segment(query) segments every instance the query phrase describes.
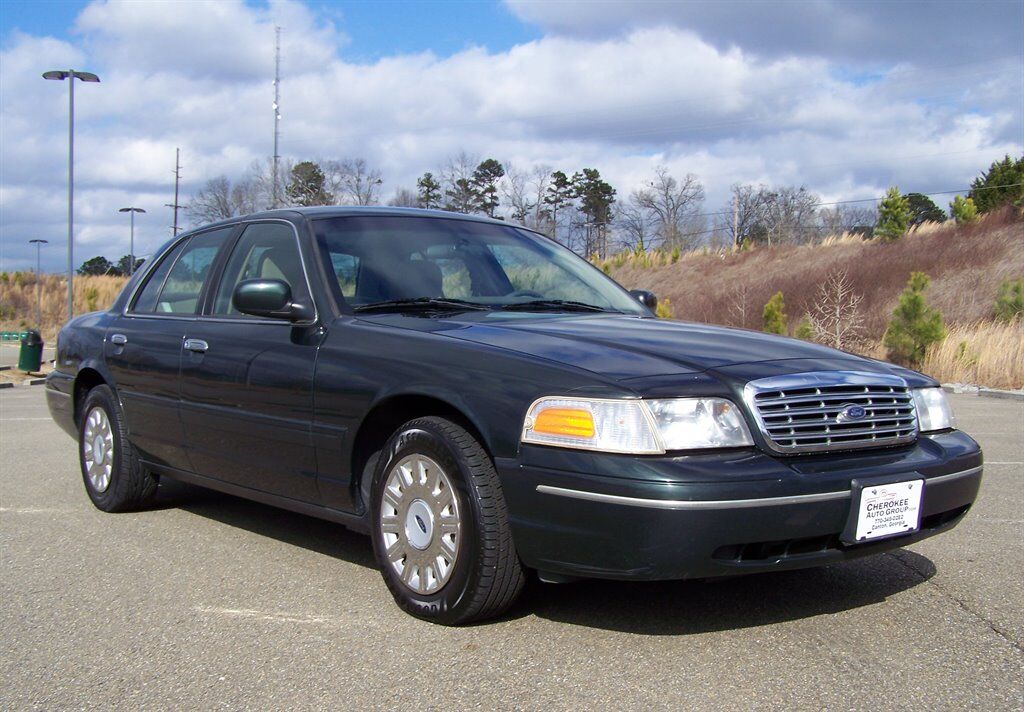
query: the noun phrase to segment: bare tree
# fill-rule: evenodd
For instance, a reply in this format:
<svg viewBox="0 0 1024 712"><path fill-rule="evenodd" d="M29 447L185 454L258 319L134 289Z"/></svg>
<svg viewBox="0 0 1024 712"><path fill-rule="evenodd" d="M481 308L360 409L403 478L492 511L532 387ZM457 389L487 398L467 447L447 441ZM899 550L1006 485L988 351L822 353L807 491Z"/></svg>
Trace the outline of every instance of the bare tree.
<svg viewBox="0 0 1024 712"><path fill-rule="evenodd" d="M653 238L654 224L650 211L637 204L632 198L618 208L616 213L615 224L618 230L622 247L629 249L646 250Z"/></svg>
<svg viewBox="0 0 1024 712"><path fill-rule="evenodd" d="M408 188L400 187L396 191L392 198L388 201L388 205L394 207L408 207L412 208L419 207L419 199L416 192Z"/></svg>
<svg viewBox="0 0 1024 712"><path fill-rule="evenodd" d="M860 311L860 304L863 297L853 291L852 285L845 270L836 270L830 273L820 288L816 302L808 316L815 340L833 348L850 350L864 343L864 318Z"/></svg>
<svg viewBox="0 0 1024 712"><path fill-rule="evenodd" d="M844 205L838 205L833 207L821 209L818 213L818 218L821 229L822 237L851 233L870 234L877 217L877 211L872 208Z"/></svg>
<svg viewBox="0 0 1024 712"><path fill-rule="evenodd" d="M544 199L548 189L553 169L548 164L541 164L533 167L530 178L529 184L531 192L531 201L534 205L532 212L527 221L526 226L539 231L551 237L553 235L552 226L545 206Z"/></svg>
<svg viewBox="0 0 1024 712"><path fill-rule="evenodd" d="M737 184L732 187L732 199L721 214L718 224L732 235L734 245L763 242L769 245L781 242L806 242L814 239L817 234L817 207L820 202L819 197L802 187L783 186L772 188L762 185L758 186Z"/></svg>
<svg viewBox="0 0 1024 712"><path fill-rule="evenodd" d="M501 192L509 209L509 216L512 221L526 226L531 216L536 205L533 192L530 185L530 175L524 171L508 163L505 167L505 175L501 182Z"/></svg>
<svg viewBox="0 0 1024 712"><path fill-rule="evenodd" d="M193 225L199 225L230 218L236 215L231 198L231 186L227 177L222 175L208 180L201 189L192 196L187 209Z"/></svg>
<svg viewBox="0 0 1024 712"><path fill-rule="evenodd" d="M688 174L680 181L671 175L667 167L660 166L655 169L655 178L648 186L633 193L630 200L638 207L648 211L653 215L655 223L655 233L662 245L686 248L693 246L692 237L687 234L684 228L684 223L699 211L704 199L704 187L694 174Z"/></svg>
<svg viewBox="0 0 1024 712"><path fill-rule="evenodd" d="M378 203L380 187L383 183L381 173L378 169L370 167L366 160L362 158L355 159L327 160L319 162L325 175L325 187L331 193L338 204L355 205L373 205Z"/></svg>
<svg viewBox="0 0 1024 712"><path fill-rule="evenodd" d="M748 328L748 322L751 312L750 294L749 289L746 284L742 283L734 288L730 296L729 312L732 318L732 325L744 328Z"/></svg>

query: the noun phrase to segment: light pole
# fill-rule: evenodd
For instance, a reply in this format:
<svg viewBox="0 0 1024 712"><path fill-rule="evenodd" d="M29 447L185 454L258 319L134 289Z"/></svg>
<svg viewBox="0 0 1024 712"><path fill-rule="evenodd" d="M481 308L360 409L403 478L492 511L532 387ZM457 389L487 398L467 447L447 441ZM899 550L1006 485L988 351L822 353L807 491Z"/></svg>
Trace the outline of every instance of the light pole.
<svg viewBox="0 0 1024 712"><path fill-rule="evenodd" d="M41 307L41 245L48 244L48 240L42 239L33 239L28 242L31 244L35 244L37 251L36 287L37 297L37 328L42 330Z"/></svg>
<svg viewBox="0 0 1024 712"><path fill-rule="evenodd" d="M73 252L73 207L74 183L73 179L74 163L74 94L75 78L85 82L99 83L100 79L96 74L72 70L54 70L43 73L43 78L49 80L62 80L69 79L69 148L68 171L68 242L67 255L68 259L67 270L67 307L68 321L73 317L73 275L74 271Z"/></svg>
<svg viewBox="0 0 1024 712"><path fill-rule="evenodd" d="M129 277L133 276L135 266L134 245L134 217L136 213L143 213L147 212L143 209L135 207L125 207L118 210L121 214L126 212L130 214L130 260L128 272Z"/></svg>

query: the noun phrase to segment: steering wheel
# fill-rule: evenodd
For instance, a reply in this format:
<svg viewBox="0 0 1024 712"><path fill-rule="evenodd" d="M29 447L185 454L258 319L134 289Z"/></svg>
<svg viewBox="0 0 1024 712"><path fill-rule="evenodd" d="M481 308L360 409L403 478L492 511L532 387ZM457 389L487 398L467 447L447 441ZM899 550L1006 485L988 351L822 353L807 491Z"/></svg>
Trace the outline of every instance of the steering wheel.
<svg viewBox="0 0 1024 712"><path fill-rule="evenodd" d="M514 298L517 297L527 297L539 299L543 299L544 295L532 290L527 290L518 290L514 291L506 296Z"/></svg>

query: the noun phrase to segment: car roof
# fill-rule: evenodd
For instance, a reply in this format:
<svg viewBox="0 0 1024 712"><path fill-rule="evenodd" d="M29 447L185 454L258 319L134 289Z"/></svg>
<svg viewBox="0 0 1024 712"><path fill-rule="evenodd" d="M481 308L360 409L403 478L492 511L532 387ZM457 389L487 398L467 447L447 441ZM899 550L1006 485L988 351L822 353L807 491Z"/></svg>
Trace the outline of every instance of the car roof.
<svg viewBox="0 0 1024 712"><path fill-rule="evenodd" d="M263 211L203 225L187 232L192 233L231 224L266 218L293 218L298 214L309 219L317 219L352 216L393 216L441 218L522 227L504 221L484 216L429 209L376 206L316 206L312 207L292 207Z"/></svg>

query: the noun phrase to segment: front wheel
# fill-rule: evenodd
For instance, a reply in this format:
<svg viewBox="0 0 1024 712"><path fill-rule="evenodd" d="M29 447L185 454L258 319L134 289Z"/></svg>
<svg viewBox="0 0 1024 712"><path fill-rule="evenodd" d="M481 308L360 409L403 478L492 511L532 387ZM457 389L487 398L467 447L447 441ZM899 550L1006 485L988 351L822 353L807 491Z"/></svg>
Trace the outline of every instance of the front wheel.
<svg viewBox="0 0 1024 712"><path fill-rule="evenodd" d="M444 625L456 625L500 615L512 604L524 586L525 575L513 545L505 501L494 465L478 441L461 426L436 416L413 420L400 428L387 443L376 468L371 495L374 551L385 582L401 609L415 616Z"/></svg>
<svg viewBox="0 0 1024 712"><path fill-rule="evenodd" d="M80 464L86 490L95 507L107 512L127 511L144 507L156 494L158 479L143 467L133 446L129 443L120 407L112 390L105 384L90 390L84 400L80 425Z"/></svg>

